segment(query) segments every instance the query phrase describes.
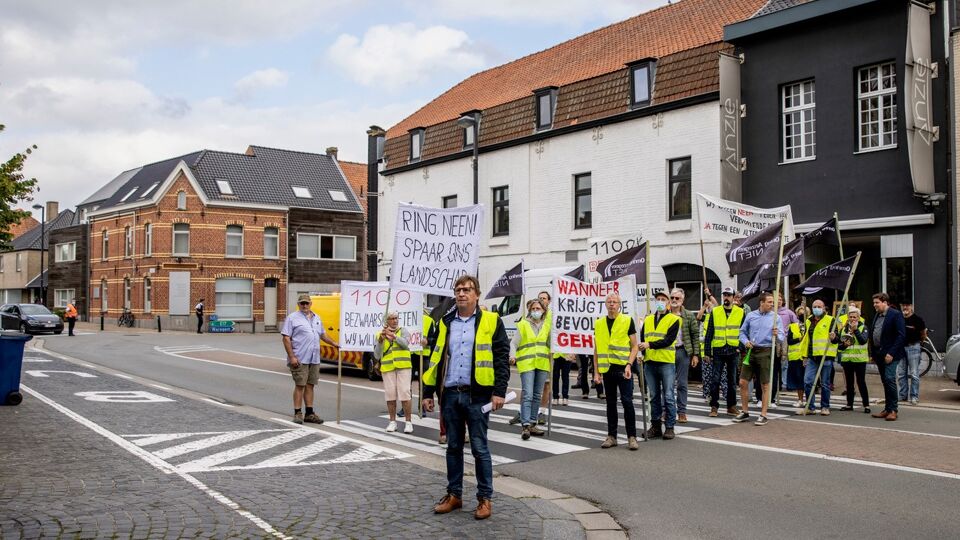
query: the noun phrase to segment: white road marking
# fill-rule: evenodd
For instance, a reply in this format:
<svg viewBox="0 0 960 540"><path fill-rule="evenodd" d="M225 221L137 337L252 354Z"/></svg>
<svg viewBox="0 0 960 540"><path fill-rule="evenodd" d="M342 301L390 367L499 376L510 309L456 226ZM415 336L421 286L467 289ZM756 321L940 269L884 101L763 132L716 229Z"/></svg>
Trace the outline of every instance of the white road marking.
<svg viewBox="0 0 960 540"><path fill-rule="evenodd" d="M97 376L89 373L75 371L63 370L28 370L24 372L36 378L47 378L49 377L48 373L61 373L72 374L77 376L81 378L97 378Z"/></svg>
<svg viewBox="0 0 960 540"><path fill-rule="evenodd" d="M130 380L134 379L133 378L133 377L123 374L117 373L113 373L114 376Z"/></svg>
<svg viewBox="0 0 960 540"><path fill-rule="evenodd" d="M175 400L154 394L150 392L137 390L129 391L92 391L76 392L74 395L81 397L88 401L101 402L124 403L151 403L174 402Z"/></svg>
<svg viewBox="0 0 960 540"><path fill-rule="evenodd" d="M889 428L866 426L843 424L824 421L801 419L803 418L793 417L787 419L796 422L803 422L829 426L841 427L845 428L864 429L908 434L934 437L960 440L960 436L923 432L912 431Z"/></svg>
<svg viewBox="0 0 960 540"><path fill-rule="evenodd" d="M937 391L942 392L960 392L960 389L951 389L947 388L949 389L940 389Z"/></svg>
<svg viewBox="0 0 960 540"><path fill-rule="evenodd" d="M202 400L221 406L229 408L234 408L234 405L229 404L220 402L209 398L201 398Z"/></svg>
<svg viewBox="0 0 960 540"><path fill-rule="evenodd" d="M378 440L441 456L446 456L446 447L435 444L417 442L424 439L416 439L404 437L400 434L388 434L381 429L358 422L345 420L335 428ZM513 459L491 454L493 465L512 463L517 461ZM474 463L471 455L467 453L464 457L466 463ZM274 419L285 423L283 419Z"/></svg>
<svg viewBox="0 0 960 540"><path fill-rule="evenodd" d="M172 390L168 387L162 385L156 384L150 384L152 387L167 391L168 391Z"/></svg>
<svg viewBox="0 0 960 540"><path fill-rule="evenodd" d="M960 474L950 473L945 472L877 462L804 451L778 448L739 442L713 439L698 436L684 435L684 439L737 447L746 448L783 454L814 458L873 467L921 474L946 478L960 480Z"/></svg>
<svg viewBox="0 0 960 540"><path fill-rule="evenodd" d="M236 431L223 433L215 436L189 442L155 451L154 454L163 459L166 459L193 452L228 442L230 442L265 432L262 430L250 430L246 431ZM271 431L289 431L287 430L268 430Z"/></svg>
<svg viewBox="0 0 960 540"><path fill-rule="evenodd" d="M495 442L556 455L569 453L587 449L587 447L552 440L540 437L532 438L524 442L517 434L510 434L500 431L488 429L487 433L488 441ZM439 421L434 418L424 418L418 424L435 429L439 429Z"/></svg>
<svg viewBox="0 0 960 540"><path fill-rule="evenodd" d="M303 447L296 450L273 457L256 464L263 467L276 467L285 466L301 462L313 456L343 443L345 439L341 437L331 436Z"/></svg>
<svg viewBox="0 0 960 540"><path fill-rule="evenodd" d="M178 465L178 469L185 472L197 472L250 455L314 434L313 430L304 429L295 431L290 431L270 438L220 452L182 464Z"/></svg>
<svg viewBox="0 0 960 540"><path fill-rule="evenodd" d="M293 538L284 534L273 527L269 523L250 512L240 507L236 502L207 486L189 474L179 471L168 463L135 445L123 438L24 385L21 384L21 389L92 431L102 436L166 474L175 474L215 500L226 506L252 522L262 530L274 537L286 540L293 540Z"/></svg>
<svg viewBox="0 0 960 540"><path fill-rule="evenodd" d="M198 435L200 433L174 433L170 434L140 435L122 435L136 445L141 447L176 440L187 438Z"/></svg>
<svg viewBox="0 0 960 540"><path fill-rule="evenodd" d="M52 360L39 357L30 357L24 356L22 361L25 363L45 363L52 362Z"/></svg>

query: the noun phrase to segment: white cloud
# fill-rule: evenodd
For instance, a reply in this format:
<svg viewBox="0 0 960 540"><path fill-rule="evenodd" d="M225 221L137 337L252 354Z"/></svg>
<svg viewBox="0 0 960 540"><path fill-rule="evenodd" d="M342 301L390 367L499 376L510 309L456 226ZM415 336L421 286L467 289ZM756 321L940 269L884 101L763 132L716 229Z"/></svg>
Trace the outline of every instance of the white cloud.
<svg viewBox="0 0 960 540"><path fill-rule="evenodd" d="M408 0L405 5L409 8L424 14L444 19L461 20L493 19L508 23L566 24L575 25L592 18L607 22L616 22L668 4L667 0L607 0L600 2L593 0L485 0L479 3L472 0Z"/></svg>
<svg viewBox="0 0 960 540"><path fill-rule="evenodd" d="M485 65L484 57L473 48L469 37L465 32L442 25L420 29L409 23L394 25L377 25L369 28L361 39L353 35L341 34L327 52L328 58L347 73L355 81L368 86L376 84L389 89L397 89L439 71L471 72L481 68Z"/></svg>
<svg viewBox="0 0 960 540"><path fill-rule="evenodd" d="M237 100L244 101L249 99L264 89L285 86L289 79L288 74L284 71L274 68L270 68L255 71L243 77L234 83L234 88Z"/></svg>

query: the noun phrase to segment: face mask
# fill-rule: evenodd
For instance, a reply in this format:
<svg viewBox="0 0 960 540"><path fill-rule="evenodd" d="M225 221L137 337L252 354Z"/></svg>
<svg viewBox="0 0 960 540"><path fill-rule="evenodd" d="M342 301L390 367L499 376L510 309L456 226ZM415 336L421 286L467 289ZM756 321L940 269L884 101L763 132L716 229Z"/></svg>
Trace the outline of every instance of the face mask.
<svg viewBox="0 0 960 540"><path fill-rule="evenodd" d="M666 302L662 301L657 301L655 302L656 310L659 311L663 312L666 308Z"/></svg>
<svg viewBox="0 0 960 540"><path fill-rule="evenodd" d="M823 309L821 308L816 307L812 309L814 316L819 317L823 315Z"/></svg>
<svg viewBox="0 0 960 540"><path fill-rule="evenodd" d="M530 313L530 317L534 320L538 320L542 318L543 312L541 311L531 311Z"/></svg>

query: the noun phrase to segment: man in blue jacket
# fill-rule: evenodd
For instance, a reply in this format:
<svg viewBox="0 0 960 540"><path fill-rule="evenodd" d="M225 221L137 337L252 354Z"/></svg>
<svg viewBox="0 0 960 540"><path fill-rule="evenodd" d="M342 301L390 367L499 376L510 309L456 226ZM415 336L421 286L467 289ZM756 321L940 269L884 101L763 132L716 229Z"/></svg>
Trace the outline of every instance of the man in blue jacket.
<svg viewBox="0 0 960 540"><path fill-rule="evenodd" d="M884 389L885 406L883 411L871 415L876 418L883 418L887 421L897 421L898 408L897 367L899 362L905 358L905 321L901 312L890 307L888 294L882 292L873 295L873 304L876 314L868 329L870 336L868 343L871 357L877 366Z"/></svg>

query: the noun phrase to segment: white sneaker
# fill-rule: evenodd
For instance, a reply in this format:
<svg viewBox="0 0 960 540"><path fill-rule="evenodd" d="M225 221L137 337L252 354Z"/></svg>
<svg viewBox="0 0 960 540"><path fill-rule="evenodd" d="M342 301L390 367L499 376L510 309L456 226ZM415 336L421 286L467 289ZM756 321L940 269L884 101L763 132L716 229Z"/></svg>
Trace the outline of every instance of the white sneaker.
<svg viewBox="0 0 960 540"><path fill-rule="evenodd" d="M408 421L405 424L403 433L408 434L413 433L414 430L413 423Z"/></svg>
<svg viewBox="0 0 960 540"><path fill-rule="evenodd" d="M918 405L919 401L918 399L912 399L911 401L910 399L910 404L913 405Z"/></svg>
<svg viewBox="0 0 960 540"><path fill-rule="evenodd" d="M560 404L560 400L558 399L553 399L553 405L559 406Z"/></svg>
<svg viewBox="0 0 960 540"><path fill-rule="evenodd" d="M563 398L561 401L561 405L564 406L568 406L569 404L568 398Z"/></svg>
<svg viewBox="0 0 960 540"><path fill-rule="evenodd" d="M390 421L387 426L386 428L386 432L395 432L397 429L397 422L395 421Z"/></svg>

